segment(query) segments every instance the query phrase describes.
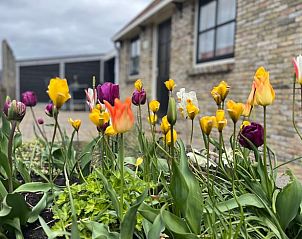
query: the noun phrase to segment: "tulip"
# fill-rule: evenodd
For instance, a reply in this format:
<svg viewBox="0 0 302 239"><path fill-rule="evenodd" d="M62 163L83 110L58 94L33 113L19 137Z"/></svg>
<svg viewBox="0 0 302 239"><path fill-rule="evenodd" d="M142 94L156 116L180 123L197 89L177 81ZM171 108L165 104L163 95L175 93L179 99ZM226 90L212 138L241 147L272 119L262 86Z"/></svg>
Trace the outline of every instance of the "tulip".
<svg viewBox="0 0 302 239"><path fill-rule="evenodd" d="M47 104L45 107L45 111L46 115L51 116L49 117L53 117L53 104L51 103Z"/></svg>
<svg viewBox="0 0 302 239"><path fill-rule="evenodd" d="M149 117L148 115L148 122L152 124L153 125L155 125L157 121L157 119L158 119L156 114L152 113L151 113Z"/></svg>
<svg viewBox="0 0 302 239"><path fill-rule="evenodd" d="M9 97L7 97L5 102L3 111L9 121L16 121L21 122L25 115L26 111L26 105L23 103L15 100L11 101Z"/></svg>
<svg viewBox="0 0 302 239"><path fill-rule="evenodd" d="M233 123L236 124L240 117L243 112L244 108L244 105L241 103L237 103L231 100L230 99L227 103L227 110L231 119L232 119Z"/></svg>
<svg viewBox="0 0 302 239"><path fill-rule="evenodd" d="M143 87L142 81L139 79L137 80L136 80L134 84L135 88L138 92L142 91Z"/></svg>
<svg viewBox="0 0 302 239"><path fill-rule="evenodd" d="M111 105L108 101L104 100L105 105L106 107L109 111L111 116L112 124L112 125L114 129L117 133L123 133L130 130L132 127L134 123L134 117L133 113L131 109L131 101L130 97L128 97L125 102L126 103L122 103L118 98L115 99L114 106Z"/></svg>
<svg viewBox="0 0 302 239"><path fill-rule="evenodd" d="M151 102L150 100L149 106L150 110L154 113L155 113L159 110L160 104L157 100L152 100Z"/></svg>
<svg viewBox="0 0 302 239"><path fill-rule="evenodd" d="M164 82L164 83L166 87L169 91L173 91L174 87L175 87L175 83L173 79L169 79L169 80Z"/></svg>
<svg viewBox="0 0 302 239"><path fill-rule="evenodd" d="M297 82L302 85L302 55L299 55L299 56L293 59L294 69L295 67L296 78Z"/></svg>
<svg viewBox="0 0 302 239"><path fill-rule="evenodd" d="M252 109L252 106L248 103L246 103L243 108L242 116L247 117L249 117Z"/></svg>
<svg viewBox="0 0 302 239"><path fill-rule="evenodd" d="M223 103L224 101L227 96L229 92L229 88L230 88L225 81L221 81L219 84L212 89L211 94L217 105L221 105L222 101Z"/></svg>
<svg viewBox="0 0 302 239"><path fill-rule="evenodd" d="M163 134L166 135L170 129L171 127L167 119L167 116L164 116L162 119L160 127Z"/></svg>
<svg viewBox="0 0 302 239"><path fill-rule="evenodd" d="M60 109L65 102L71 98L70 93L69 95L69 90L67 82L67 80L56 77L57 78L53 78L50 80L50 84L48 86L48 90L47 92L49 96L52 101L54 106L58 109Z"/></svg>
<svg viewBox="0 0 302 239"><path fill-rule="evenodd" d="M260 147L264 142L264 130L263 128L260 124L253 122L250 125L244 126L240 133L239 142L243 147L250 149L252 149L252 146L250 145L250 141L255 147Z"/></svg>
<svg viewBox="0 0 302 239"><path fill-rule="evenodd" d="M115 136L117 134L112 125L111 125L107 127L106 127L105 131L105 135L110 136Z"/></svg>
<svg viewBox="0 0 302 239"><path fill-rule="evenodd" d="M37 104L37 97L35 92L31 91L27 91L23 93L22 94L22 99L21 101L27 106L33 107L34 106Z"/></svg>
<svg viewBox="0 0 302 239"><path fill-rule="evenodd" d="M86 90L85 88L86 100L86 101L89 107L90 111L94 108L95 108L95 107L97 103L97 94L96 89L89 88Z"/></svg>
<svg viewBox="0 0 302 239"><path fill-rule="evenodd" d="M240 127L240 131L241 130L246 126L250 125L252 124L248 121L243 121Z"/></svg>
<svg viewBox="0 0 302 239"><path fill-rule="evenodd" d="M226 125L227 124L227 120L225 119L225 115L224 110L217 110L216 113L215 124L214 124L217 128L219 132L223 132L222 131Z"/></svg>
<svg viewBox="0 0 302 239"><path fill-rule="evenodd" d="M210 135L213 125L214 127L215 120L216 120L214 116L205 116L201 118L199 124L200 122L200 127L203 133L207 135Z"/></svg>
<svg viewBox="0 0 302 239"><path fill-rule="evenodd" d="M109 113L105 111L101 111L100 109L96 108L94 108L89 115L89 118L98 128L99 129L105 124L109 122L110 118Z"/></svg>
<svg viewBox="0 0 302 239"><path fill-rule="evenodd" d="M132 99L132 103L137 106L140 105L141 105L145 104L146 100L146 93L144 89L141 89L141 91L136 90L133 92Z"/></svg>
<svg viewBox="0 0 302 239"><path fill-rule="evenodd" d="M41 125L44 124L44 119L41 117L40 117L37 119L37 123Z"/></svg>
<svg viewBox="0 0 302 239"><path fill-rule="evenodd" d="M195 106L192 102L188 102L186 107L188 116L192 121L199 112L199 108Z"/></svg>
<svg viewBox="0 0 302 239"><path fill-rule="evenodd" d="M74 130L79 131L79 129L81 125L81 120L78 119L74 120L71 118L69 118L68 121L74 129Z"/></svg>
<svg viewBox="0 0 302 239"><path fill-rule="evenodd" d="M167 133L165 138L166 142L167 145L170 146L172 142L171 135L171 131L171 130L167 132L169 133ZM177 134L176 130L173 129L173 142L175 143L177 139Z"/></svg>
<svg viewBox="0 0 302 239"><path fill-rule="evenodd" d="M100 85L97 86L98 101L99 100L102 104L105 101L109 102L112 105L114 105L115 99L120 97L119 94L119 85L111 83L112 82L105 82L104 84Z"/></svg>
<svg viewBox="0 0 302 239"><path fill-rule="evenodd" d="M265 106L272 104L275 98L275 93L270 83L269 78L269 72L268 72L262 67L261 67L257 69L257 70L254 77L254 82L253 82L255 89L254 97L253 101L254 105L258 105Z"/></svg>

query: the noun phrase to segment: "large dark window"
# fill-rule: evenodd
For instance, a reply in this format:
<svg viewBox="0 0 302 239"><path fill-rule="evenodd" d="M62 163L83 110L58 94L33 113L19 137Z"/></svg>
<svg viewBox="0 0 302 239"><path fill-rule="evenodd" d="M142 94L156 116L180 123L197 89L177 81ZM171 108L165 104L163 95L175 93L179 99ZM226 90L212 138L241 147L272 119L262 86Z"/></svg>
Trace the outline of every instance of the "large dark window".
<svg viewBox="0 0 302 239"><path fill-rule="evenodd" d="M139 72L139 67L140 49L140 41L138 37L131 41L130 48L130 65L129 74L132 75L137 75Z"/></svg>
<svg viewBox="0 0 302 239"><path fill-rule="evenodd" d="M234 42L235 34L236 12L236 0L199 0L198 21L197 55L197 63L232 57L234 56Z"/></svg>

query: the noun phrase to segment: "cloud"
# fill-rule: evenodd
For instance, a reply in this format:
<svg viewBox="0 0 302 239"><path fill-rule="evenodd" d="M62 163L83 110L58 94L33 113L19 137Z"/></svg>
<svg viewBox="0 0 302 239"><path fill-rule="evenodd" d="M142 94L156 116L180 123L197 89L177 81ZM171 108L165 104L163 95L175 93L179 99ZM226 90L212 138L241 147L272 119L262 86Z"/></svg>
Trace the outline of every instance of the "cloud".
<svg viewBox="0 0 302 239"><path fill-rule="evenodd" d="M53 0L49 1L33 0L6 0L0 2L0 40L7 39L18 59L25 58L55 56L78 54L100 53L110 51L113 47L111 37L117 32L142 10L151 0L133 0L129 1L111 0Z"/></svg>

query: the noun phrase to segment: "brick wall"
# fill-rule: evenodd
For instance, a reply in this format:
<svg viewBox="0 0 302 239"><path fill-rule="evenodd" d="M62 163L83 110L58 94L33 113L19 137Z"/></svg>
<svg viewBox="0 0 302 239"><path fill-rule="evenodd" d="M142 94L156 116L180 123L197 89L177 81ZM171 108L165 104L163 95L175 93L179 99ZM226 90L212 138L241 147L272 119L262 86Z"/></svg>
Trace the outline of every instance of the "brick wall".
<svg viewBox="0 0 302 239"><path fill-rule="evenodd" d="M237 11L235 45L235 56L233 61L218 64L194 65L195 45L195 17L197 13L196 2L187 0L181 10L174 8L172 21L170 76L177 82L176 92L180 87L185 87L187 91L195 90L200 104L200 116L215 114L216 106L211 97L210 92L213 86L218 84L222 80L226 80L231 87L228 99L245 102L249 93L255 70L262 65L270 72L270 79L276 93L276 99L273 105L268 107L268 142L275 151L279 159L288 160L296 156L301 156L302 145L294 131L291 120L292 98L292 85L293 67L290 59L296 55L302 53L302 2L298 0L237 0ZM148 47L144 48L141 39L141 51L140 76L144 81L147 89L151 90L152 68L152 31L153 25L147 25L141 33L141 38L148 42ZM125 73L125 69L128 63L127 48L130 42L124 41L120 53L120 80L122 89L127 95L132 91L133 87ZM189 134L187 128L191 125L183 120L178 120L176 127L184 139L188 140ZM198 123L196 119L194 145L199 148L203 146ZM252 120L262 122L262 110L259 106L252 114ZM227 138L231 133L232 126L230 121L225 133ZM302 112L297 114L297 119L300 123L299 126L302 130Z"/></svg>

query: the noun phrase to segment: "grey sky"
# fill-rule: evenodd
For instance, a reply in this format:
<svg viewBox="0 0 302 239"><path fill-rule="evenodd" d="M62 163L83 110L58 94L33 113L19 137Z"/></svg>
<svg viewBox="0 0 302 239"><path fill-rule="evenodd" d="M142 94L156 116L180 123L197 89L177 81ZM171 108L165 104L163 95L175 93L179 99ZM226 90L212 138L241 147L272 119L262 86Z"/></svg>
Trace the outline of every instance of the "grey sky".
<svg viewBox="0 0 302 239"><path fill-rule="evenodd" d="M137 14L152 0L0 0L0 40L7 39L13 50L17 59L37 57L52 56L106 52L112 49L113 45L110 38Z"/></svg>

